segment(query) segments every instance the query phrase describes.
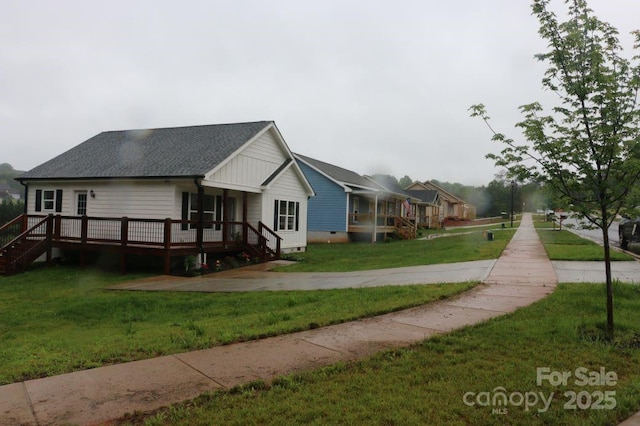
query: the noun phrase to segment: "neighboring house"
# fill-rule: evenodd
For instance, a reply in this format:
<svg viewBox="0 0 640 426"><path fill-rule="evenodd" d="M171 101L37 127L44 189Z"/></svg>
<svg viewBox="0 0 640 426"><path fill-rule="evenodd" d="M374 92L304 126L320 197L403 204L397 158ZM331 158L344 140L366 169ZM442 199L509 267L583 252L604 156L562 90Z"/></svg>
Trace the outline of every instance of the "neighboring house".
<svg viewBox="0 0 640 426"><path fill-rule="evenodd" d="M169 274L171 257L200 254L200 260L206 263L206 255L236 249L253 250L256 256L278 258L281 252L305 250L307 243L307 201L314 193L273 121L142 130L110 131L101 133L47 162L16 178L26 186L26 209L31 227L43 215L54 215L52 246L67 249L77 249L82 242L82 250L119 250L124 258L126 254L154 254L164 257L164 272Z"/></svg>
<svg viewBox="0 0 640 426"><path fill-rule="evenodd" d="M441 209L438 191L434 190L405 190L412 196L420 200L420 201L416 203L415 208L416 221L418 226L426 228L437 229L440 227L440 209Z"/></svg>
<svg viewBox="0 0 640 426"><path fill-rule="evenodd" d="M295 154L301 168L314 189L316 196L309 200L308 225L308 242L378 241L391 233L402 233L406 227L413 226L407 219L402 217L402 202L409 196L405 194L396 194L370 179L350 170L299 154Z"/></svg>
<svg viewBox="0 0 640 426"><path fill-rule="evenodd" d="M388 221L393 221L398 228L398 232L403 238L410 239L416 238L417 234L416 211L416 207L422 200L413 196L412 194L400 187L392 177L385 175L378 175L374 176L364 176L368 179L372 181L382 188L383 188L386 195L386 202L383 212L386 213Z"/></svg>
<svg viewBox="0 0 640 426"><path fill-rule="evenodd" d="M438 222L443 223L447 220L472 220L476 217L475 206L467 203L459 197L449 192L443 188L430 181L426 181L424 182L417 182L409 186L406 190L422 190L437 191L441 209L440 207Z"/></svg>

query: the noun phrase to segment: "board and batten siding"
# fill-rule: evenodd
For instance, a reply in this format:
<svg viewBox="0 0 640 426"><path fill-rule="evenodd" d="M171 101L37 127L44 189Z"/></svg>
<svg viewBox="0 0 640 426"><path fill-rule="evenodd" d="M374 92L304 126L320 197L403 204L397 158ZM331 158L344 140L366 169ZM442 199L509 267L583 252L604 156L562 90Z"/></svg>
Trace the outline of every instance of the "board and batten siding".
<svg viewBox="0 0 640 426"><path fill-rule="evenodd" d="M308 231L347 232L347 195L344 188L307 165L299 161L300 167L311 185L314 189L316 196L308 200Z"/></svg>
<svg viewBox="0 0 640 426"><path fill-rule="evenodd" d="M274 221L274 206L275 200L299 202L298 231L274 230L282 239L281 247L284 252L298 251L302 251L306 250L307 242L307 211L308 199L306 189L303 185L298 175L294 170L293 167L289 167L270 187L263 195L262 215L263 221L268 227L273 229Z"/></svg>
<svg viewBox="0 0 640 426"><path fill-rule="evenodd" d="M263 199L262 194L257 194L249 193L247 203L247 221L253 226L257 229L258 227L258 222L263 221L268 228L272 228L272 222L264 221L262 216L263 206Z"/></svg>
<svg viewBox="0 0 640 426"><path fill-rule="evenodd" d="M252 143L241 151L217 171L207 177L207 181L238 185L259 189L261 185L288 157L274 137L272 131L267 131L260 136Z"/></svg>

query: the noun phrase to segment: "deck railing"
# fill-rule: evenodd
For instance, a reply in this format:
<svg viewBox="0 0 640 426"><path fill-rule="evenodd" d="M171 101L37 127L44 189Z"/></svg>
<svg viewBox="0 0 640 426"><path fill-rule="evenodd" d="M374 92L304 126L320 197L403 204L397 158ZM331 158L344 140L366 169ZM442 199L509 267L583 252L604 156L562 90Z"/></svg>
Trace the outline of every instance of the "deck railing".
<svg viewBox="0 0 640 426"><path fill-rule="evenodd" d="M165 273L169 272L171 256L181 254L223 250L247 250L263 260L280 258L281 238L260 221L257 229L245 222L233 221L200 221L165 219L120 218L50 215L22 215L0 228L0 272L6 272L23 259L25 263L33 260L31 254L45 249L49 258L51 246L78 246L81 250L88 249L90 245L99 250L107 247L121 249L122 253L148 253L150 249L165 258Z"/></svg>
<svg viewBox="0 0 640 426"><path fill-rule="evenodd" d="M375 215L372 213L363 214L361 213L351 213L348 215L349 219L349 225L360 226L372 226L375 221L377 227L394 227L396 215L383 215L381 214Z"/></svg>
<svg viewBox="0 0 640 426"><path fill-rule="evenodd" d="M19 235L28 227L25 215L20 215L11 221L0 227L0 247L3 247ZM35 221L32 225L35 225Z"/></svg>
<svg viewBox="0 0 640 426"><path fill-rule="evenodd" d="M169 246L188 246L198 243L198 221L166 219L110 218L102 217L72 216L64 216L56 215L54 219L54 241L77 241L87 243L117 243L123 245L165 246L168 242ZM247 242L246 228L244 222L230 221L203 221L202 243L218 243Z"/></svg>
<svg viewBox="0 0 640 426"><path fill-rule="evenodd" d="M51 241L56 242L80 243L84 244L99 243L127 246L155 247L168 249L173 248L197 247L200 243L205 245L216 244L223 246L244 243L256 248L265 246L269 253L280 255L280 237L263 224L259 222L259 229L255 229L250 224L238 221L202 221L202 237L200 241L198 231L199 221L193 220L126 218L121 218L55 215L51 218L53 223ZM24 230L42 221L47 216L37 215L22 215L0 229L0 248Z"/></svg>

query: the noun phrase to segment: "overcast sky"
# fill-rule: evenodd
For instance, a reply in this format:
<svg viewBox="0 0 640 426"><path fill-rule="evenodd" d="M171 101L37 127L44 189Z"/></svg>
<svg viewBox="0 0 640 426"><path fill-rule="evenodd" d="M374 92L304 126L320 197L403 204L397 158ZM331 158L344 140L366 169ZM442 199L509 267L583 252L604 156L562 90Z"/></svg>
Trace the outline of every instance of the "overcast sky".
<svg viewBox="0 0 640 426"><path fill-rule="evenodd" d="M19 170L28 170L103 131L274 120L292 151L365 174L384 173L420 180L434 179L473 185L487 185L498 171L484 155L501 149L482 122L468 117L469 105L484 102L497 130L516 138L513 124L520 119L517 107L528 102L554 99L540 87L545 66L532 58L546 49L537 33L538 27L527 0L392 1L306 0L100 1L34 1L0 0L0 163L9 163ZM627 57L632 57L630 31L640 27L640 0L590 0L596 15L619 29Z"/></svg>

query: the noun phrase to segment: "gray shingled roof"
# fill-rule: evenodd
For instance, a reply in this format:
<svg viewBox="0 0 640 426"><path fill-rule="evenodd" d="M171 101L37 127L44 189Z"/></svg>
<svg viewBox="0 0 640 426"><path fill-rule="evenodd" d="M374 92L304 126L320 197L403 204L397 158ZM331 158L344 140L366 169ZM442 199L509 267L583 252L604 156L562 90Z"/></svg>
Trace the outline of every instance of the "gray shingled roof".
<svg viewBox="0 0 640 426"><path fill-rule="evenodd" d="M373 183L362 176L352 171L327 163L296 153L295 156L330 177L336 181L348 186L363 187L369 189L379 189Z"/></svg>
<svg viewBox="0 0 640 426"><path fill-rule="evenodd" d="M419 199L424 202L429 203L436 203L438 195L438 191L434 190L405 190L414 197Z"/></svg>
<svg viewBox="0 0 640 426"><path fill-rule="evenodd" d="M109 131L101 133L60 155L19 176L17 180L38 179L126 178L189 177L202 176L214 168L266 127L270 125L271 121L141 130Z"/></svg>

